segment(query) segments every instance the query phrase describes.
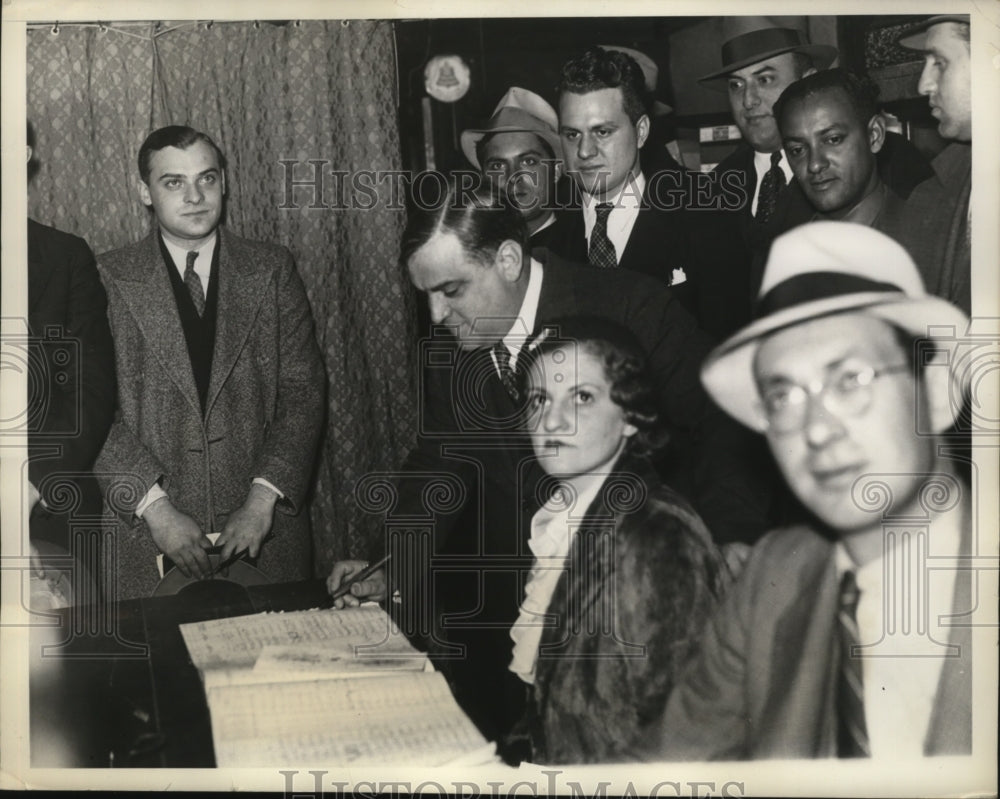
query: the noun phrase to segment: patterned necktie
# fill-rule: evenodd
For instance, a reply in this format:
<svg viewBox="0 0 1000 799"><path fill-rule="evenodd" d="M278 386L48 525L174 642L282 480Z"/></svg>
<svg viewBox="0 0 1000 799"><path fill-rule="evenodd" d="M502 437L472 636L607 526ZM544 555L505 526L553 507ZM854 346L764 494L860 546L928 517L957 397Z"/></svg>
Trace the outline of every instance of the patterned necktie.
<svg viewBox="0 0 1000 799"><path fill-rule="evenodd" d="M520 403L520 391L515 370L511 367L509 351L506 346L502 341L498 341L493 347L493 351L499 371L499 375L502 383L508 394L515 404Z"/></svg>
<svg viewBox="0 0 1000 799"><path fill-rule="evenodd" d="M199 254L197 251L188 251L186 257L186 266L183 279L199 316L202 316L205 304L205 299L204 290L200 278L194 268L194 263Z"/></svg>
<svg viewBox="0 0 1000 799"><path fill-rule="evenodd" d="M856 618L857 607L860 593L857 586L854 571L844 572L841 582L838 613L838 633L840 641L840 663L837 687L838 738L837 743L838 757L870 757L870 748L866 724L859 634Z"/></svg>
<svg viewBox="0 0 1000 799"><path fill-rule="evenodd" d="M756 219L760 224L767 224L774 212L778 197L781 191L786 186L786 181L784 173L779 165L782 155L780 150L771 154L771 166L762 179L758 200Z"/></svg>
<svg viewBox="0 0 1000 799"><path fill-rule="evenodd" d="M614 247L607 234L607 224L609 215L613 207L611 203L601 203L596 206L596 220L590 236L588 255L588 260L591 265L599 267L616 267L618 262Z"/></svg>

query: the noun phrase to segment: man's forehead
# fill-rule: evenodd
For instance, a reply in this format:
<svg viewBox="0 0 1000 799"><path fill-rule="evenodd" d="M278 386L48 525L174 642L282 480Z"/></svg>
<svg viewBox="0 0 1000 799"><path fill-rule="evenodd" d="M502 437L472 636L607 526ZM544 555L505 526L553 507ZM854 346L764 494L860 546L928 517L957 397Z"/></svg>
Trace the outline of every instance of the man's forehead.
<svg viewBox="0 0 1000 799"><path fill-rule="evenodd" d="M541 155L546 155L546 149L540 136L532 131L507 131L494 134L484 145L484 154L488 157L507 157L529 153L535 153Z"/></svg>
<svg viewBox="0 0 1000 799"><path fill-rule="evenodd" d="M757 62L729 73L726 77L733 78L740 78L745 79L753 76L761 72L772 71L779 72L794 71L795 62L793 53L785 53Z"/></svg>
<svg viewBox="0 0 1000 799"><path fill-rule="evenodd" d="M823 122L854 123L860 124L858 116L854 111L850 99L844 89L838 86L832 86L813 91L803 97L795 98L788 106L785 118L790 120L797 115L801 117L823 115L828 118Z"/></svg>
<svg viewBox="0 0 1000 799"><path fill-rule="evenodd" d="M605 87L586 92L564 92L560 98L560 123L564 113L569 110L567 106L574 108L586 108L592 111L610 116L624 113L624 96L621 87Z"/></svg>
<svg viewBox="0 0 1000 799"><path fill-rule="evenodd" d="M851 312L820 317L781 329L764 338L757 351L754 361L754 372L759 377L789 371L820 371L851 357L878 359L893 355L901 350L894 328L886 321L870 314Z"/></svg>
<svg viewBox="0 0 1000 799"><path fill-rule="evenodd" d="M185 148L169 146L153 152L150 159L150 168L153 175L157 174L189 171L198 173L213 169L220 170L217 154L214 149L203 141L197 141Z"/></svg>

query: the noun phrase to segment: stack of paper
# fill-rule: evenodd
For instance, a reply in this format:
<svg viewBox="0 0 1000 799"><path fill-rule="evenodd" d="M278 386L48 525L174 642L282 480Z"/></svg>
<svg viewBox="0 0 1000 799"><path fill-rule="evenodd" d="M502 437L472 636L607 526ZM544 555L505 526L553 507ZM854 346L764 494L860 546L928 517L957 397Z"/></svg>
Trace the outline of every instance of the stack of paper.
<svg viewBox="0 0 1000 799"><path fill-rule="evenodd" d="M427 657L413 648L381 608L372 606L349 609L260 614L181 625L181 631L194 664L202 673L210 711L217 766L226 767L285 765L443 765L459 760L490 761L494 751L456 703L442 675L431 670Z"/></svg>

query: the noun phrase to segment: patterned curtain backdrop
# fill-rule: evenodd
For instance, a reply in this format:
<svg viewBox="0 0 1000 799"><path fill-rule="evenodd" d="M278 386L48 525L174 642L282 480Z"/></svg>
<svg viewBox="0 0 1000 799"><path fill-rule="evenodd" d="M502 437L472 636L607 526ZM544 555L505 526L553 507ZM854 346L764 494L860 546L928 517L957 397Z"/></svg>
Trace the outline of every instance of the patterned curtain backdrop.
<svg viewBox="0 0 1000 799"><path fill-rule="evenodd" d="M29 206L34 217L85 237L99 253L143 236L149 222L135 192L137 150L148 130L167 124L187 124L211 134L227 156L227 225L242 236L284 244L293 252L311 303L328 374L328 418L312 506L318 575L326 574L334 558L366 555L382 546L380 520L363 513L352 499L353 486L364 473L396 469L414 439L415 312L413 294L396 255L404 218L388 176L375 192L350 192L351 176L370 171L370 185L400 169L393 31L389 22L304 21L280 25L246 22L101 30L63 25L56 37L46 29L29 30L28 105L43 166L30 191ZM83 208L74 198L96 183L101 198ZM115 143L96 153L110 129ZM291 179L321 184L288 189Z"/></svg>

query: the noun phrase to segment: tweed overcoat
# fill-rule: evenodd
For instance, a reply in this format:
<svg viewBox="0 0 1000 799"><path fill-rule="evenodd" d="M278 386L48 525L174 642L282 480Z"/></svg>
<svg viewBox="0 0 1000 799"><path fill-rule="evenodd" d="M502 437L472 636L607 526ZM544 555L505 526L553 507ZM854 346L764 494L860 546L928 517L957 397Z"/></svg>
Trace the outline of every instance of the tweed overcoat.
<svg viewBox="0 0 1000 799"><path fill-rule="evenodd" d="M95 466L107 504L117 516L117 599L148 595L157 585L156 547L144 522L134 516L135 507L158 480L175 506L209 532L221 532L230 513L241 507L254 478L264 478L281 491L271 534L265 539L257 566L276 582L310 577L311 549L309 517L304 509L323 418L325 380L308 301L290 254L284 247L245 240L220 227L216 335L204 415L202 410L173 291L155 232L143 240L99 257L98 264L107 292L119 382L118 407L109 436Z"/></svg>

